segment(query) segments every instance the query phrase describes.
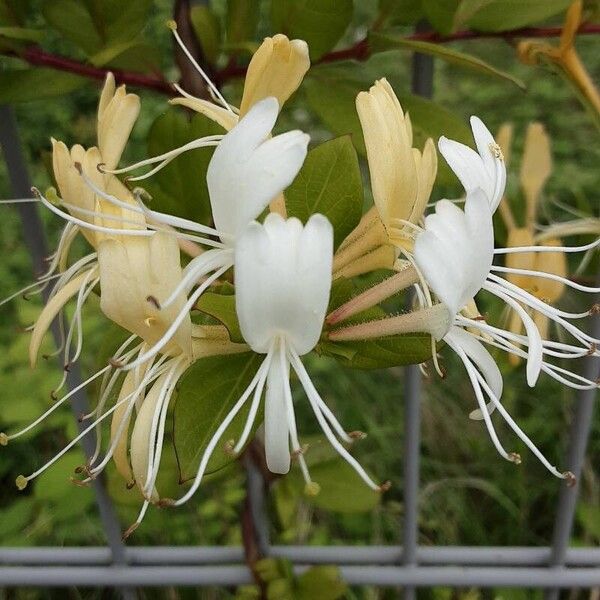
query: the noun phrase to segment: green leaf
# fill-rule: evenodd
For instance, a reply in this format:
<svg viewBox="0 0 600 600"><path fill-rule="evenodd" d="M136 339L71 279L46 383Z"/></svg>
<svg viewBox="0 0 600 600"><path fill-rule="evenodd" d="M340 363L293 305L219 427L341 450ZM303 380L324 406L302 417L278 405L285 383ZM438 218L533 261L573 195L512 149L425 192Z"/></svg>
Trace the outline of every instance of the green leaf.
<svg viewBox="0 0 600 600"><path fill-rule="evenodd" d="M30 11L29 0L0 0L0 24L8 26L15 26L15 27L23 25Z"/></svg>
<svg viewBox="0 0 600 600"><path fill-rule="evenodd" d="M201 46L205 56L209 63L214 64L217 60L221 43L221 29L219 21L210 6L200 5L196 5L191 7L190 17L194 30Z"/></svg>
<svg viewBox="0 0 600 600"><path fill-rule="evenodd" d="M321 565L312 567L297 578L296 587L296 597L300 600L313 600L317 598L320 600L336 600L344 595L347 590L347 585L341 578L339 568L334 566Z"/></svg>
<svg viewBox="0 0 600 600"><path fill-rule="evenodd" d="M305 457L312 480L319 484L320 490L316 496L309 496L304 493L305 484L303 476L298 468L292 469L285 479L285 483L288 489L307 502L328 511L347 513L364 512L371 510L377 506L381 499L381 494L369 488L350 465L337 453L324 436L318 435L301 437L301 443L309 445Z"/></svg>
<svg viewBox="0 0 600 600"><path fill-rule="evenodd" d="M334 244L336 248L355 227L361 218L363 205L363 188L357 155L349 136L343 136L320 145L310 151L299 174L286 192L286 205L289 216L295 216L305 223L313 213L321 213L329 219L334 229Z"/></svg>
<svg viewBox="0 0 600 600"><path fill-rule="evenodd" d="M397 32L371 34L370 39L374 52L400 47L410 49L416 52L433 56L452 64L511 82L524 90L526 87L523 81L504 71L498 69L477 57L456 50L443 45L408 39L401 33Z"/></svg>
<svg viewBox="0 0 600 600"><path fill-rule="evenodd" d="M46 0L42 6L42 13L47 23L57 31L66 39L77 46L89 56L93 55L114 45L119 45L127 42L131 43L145 26L152 4L152 0L130 0L126 2L119 0L91 0L85 3L78 0Z"/></svg>
<svg viewBox="0 0 600 600"><path fill-rule="evenodd" d="M88 81L84 78L79 76L50 69L40 68L5 71L0 72L0 103L15 103L41 100L57 96L62 96L84 86Z"/></svg>
<svg viewBox="0 0 600 600"><path fill-rule="evenodd" d="M353 12L353 0L272 0L271 11L271 17L273 29L287 34L291 38L297 38L305 40L308 44L311 60L316 60L333 48L343 35L352 20Z"/></svg>
<svg viewBox="0 0 600 600"><path fill-rule="evenodd" d="M259 4L258 0L230 0L227 4L226 24L227 38L227 42L234 45L253 40L256 34L260 10Z"/></svg>
<svg viewBox="0 0 600 600"><path fill-rule="evenodd" d="M492 0L479 8L467 22L471 29L493 32L506 31L523 27L543 21L562 12L571 4L571 0ZM461 9L465 10L472 4L477 0L462 0Z"/></svg>
<svg viewBox="0 0 600 600"><path fill-rule="evenodd" d="M413 25L423 18L423 10L421 0L379 0L379 13L378 22L385 23L403 25Z"/></svg>
<svg viewBox="0 0 600 600"><path fill-rule="evenodd" d="M206 179L206 174L212 151L209 147L186 152L179 156L145 183L145 187L153 197L151 207L157 210L206 224L210 223L212 217ZM171 107L154 121L148 135L148 152L150 156L155 156L181 146L195 139L208 135L223 133L222 128L202 115L196 114L189 118L187 114L179 108Z"/></svg>
<svg viewBox="0 0 600 600"><path fill-rule="evenodd" d="M104 45L92 16L84 3L77 0L46 0L42 6L42 13L47 23L60 33L62 37L76 45L89 55L95 53Z"/></svg>
<svg viewBox="0 0 600 600"><path fill-rule="evenodd" d="M454 16L459 4L459 0L422 0L423 11L427 20L436 31L443 35L447 35L453 32Z"/></svg>
<svg viewBox="0 0 600 600"><path fill-rule="evenodd" d="M44 39L44 32L38 29L34 29L17 27L0 27L0 36L2 36L10 39L28 41L38 43Z"/></svg>
<svg viewBox="0 0 600 600"><path fill-rule="evenodd" d="M414 334L396 335L369 340L344 342L321 341L316 348L316 353L333 357L344 366L361 369L376 369L413 364L419 364L431 358L431 343L429 334Z"/></svg>
<svg viewBox="0 0 600 600"><path fill-rule="evenodd" d="M264 357L254 353L246 353L236 355L211 357L198 360L188 370L179 383L174 411L174 443L180 474L180 481L184 482L194 477L204 451L213 434L252 380ZM207 469L207 473L213 473L235 460L224 451L224 444L231 439L238 439L243 429L251 401L251 397L227 429L216 447ZM262 416L256 415L255 427L261 422Z"/></svg>
<svg viewBox="0 0 600 600"><path fill-rule="evenodd" d="M232 342L241 343L245 342L241 332L237 315L235 304L235 296L232 294L228 294L211 292L207 292L202 295L196 306L196 308L220 321L227 329Z"/></svg>

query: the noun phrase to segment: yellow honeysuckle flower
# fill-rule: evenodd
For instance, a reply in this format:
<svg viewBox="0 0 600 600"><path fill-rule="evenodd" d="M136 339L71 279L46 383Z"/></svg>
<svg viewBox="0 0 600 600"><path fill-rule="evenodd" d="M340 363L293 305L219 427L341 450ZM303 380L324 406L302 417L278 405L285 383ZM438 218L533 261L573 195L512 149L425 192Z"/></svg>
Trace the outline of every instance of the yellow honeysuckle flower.
<svg viewBox="0 0 600 600"><path fill-rule="evenodd" d="M348 271L357 274L373 267L373 250L381 246L411 251L412 247L411 225L419 222L423 216L437 174L437 154L432 138L427 139L422 152L413 146L413 132L409 114L405 113L388 81L384 78L375 82L368 92L360 92L356 99L356 106L364 136L375 206L365 216L356 229L341 246L334 260L334 274L347 276ZM385 254L387 262L375 268L392 268L398 256L398 251ZM349 264L365 262L364 266Z"/></svg>
<svg viewBox="0 0 600 600"><path fill-rule="evenodd" d="M576 36L582 20L583 0L575 0L567 10L563 27L558 46L543 42L528 40L520 42L517 47L517 52L520 60L526 64L537 64L545 60L557 66L572 84L580 95L584 98L587 105L595 114L596 122L600 124L600 94L585 66L579 57L575 46Z"/></svg>
<svg viewBox="0 0 600 600"><path fill-rule="evenodd" d="M283 105L298 88L310 66L308 45L302 40L291 40L283 34L277 34L272 37L267 37L254 54L248 66L241 104L239 110L231 107L207 78L207 82L216 100L220 101L221 105L191 96L179 87L175 86L184 97L171 99L169 103L185 106L208 117L223 127L226 131L230 131L255 104L266 98L272 97L276 98L280 111ZM271 210L285 217L286 213L284 196L281 194L270 203ZM175 38L183 48L183 43L174 28Z"/></svg>
<svg viewBox="0 0 600 600"><path fill-rule="evenodd" d="M228 131L233 128L241 117L245 115L254 104L267 97L276 97L280 108L298 88L310 66L308 46L303 40L289 40L284 34L278 34L266 38L254 54L248 66L242 99L239 111L231 111L212 102L188 96L170 100L171 104L182 105L201 113L219 124Z"/></svg>

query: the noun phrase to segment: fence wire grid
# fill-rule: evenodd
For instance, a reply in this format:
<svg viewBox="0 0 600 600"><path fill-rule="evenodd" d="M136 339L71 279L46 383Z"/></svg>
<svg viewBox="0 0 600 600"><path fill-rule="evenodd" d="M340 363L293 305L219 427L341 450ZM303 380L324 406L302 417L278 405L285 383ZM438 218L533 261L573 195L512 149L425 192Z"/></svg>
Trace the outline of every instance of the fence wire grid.
<svg viewBox="0 0 600 600"><path fill-rule="evenodd" d="M417 366L408 366L405 373L405 438L403 452L404 521L402 525L403 546L279 546L270 544L262 475L251 465L247 465L248 489L258 548L264 556L289 559L298 573L313 565L326 564L338 566L342 578L350 585L366 585L401 588L404 599L415 598L417 588L446 587L503 587L544 589L546 600L557 600L562 589L600 587L600 548L569 548L579 490L578 482L572 487L562 486L556 512L551 546L544 547L510 547L418 546L419 451L420 443L420 374ZM198 586L235 586L254 582L252 573L245 563L245 553L242 547L196 546L125 547L121 539L121 531L112 503L100 480L94 482L95 496L107 540L106 547L74 547L0 548L0 587L65 587L72 586L114 588L123 598L136 598L134 587ZM0 140L14 198L30 196L31 183L24 158L14 114L8 105L0 108ZM578 392L571 424L566 465L579 480L590 433L595 401L595 389ZM22 223L25 242L31 255L34 271L41 270L47 251L43 228L34 204L21 204L17 206ZM412 65L412 87L415 94L431 98L433 90L433 58L415 53ZM589 356L585 361L583 376L594 381L600 376L600 361ZM87 400L83 391L74 396L71 407L76 415L86 412ZM90 455L96 442L91 435L82 441L84 451ZM75 367L69 374L69 386L72 390L81 380ZM600 319L595 318L591 335L600 338Z"/></svg>

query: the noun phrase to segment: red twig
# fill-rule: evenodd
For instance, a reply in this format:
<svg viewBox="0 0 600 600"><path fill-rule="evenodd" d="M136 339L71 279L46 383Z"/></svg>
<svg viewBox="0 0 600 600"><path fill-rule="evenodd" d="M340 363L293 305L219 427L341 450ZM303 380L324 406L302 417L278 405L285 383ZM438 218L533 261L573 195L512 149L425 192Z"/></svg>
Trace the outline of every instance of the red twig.
<svg viewBox="0 0 600 600"><path fill-rule="evenodd" d="M146 75L139 73L91 66L69 58L49 53L35 46L27 48L19 57L33 65L55 69L102 81L109 70L113 71L117 82L140 88L148 89L169 95L174 93L171 84L159 75ZM539 38L556 37L561 34L563 28L557 27L538 28L530 27L515 30L495 33L484 33L467 30L457 32L448 36L443 36L435 32L425 32L409 35L405 39L437 43L445 43L464 40L492 38L512 39L517 38ZM315 64L329 63L344 60L366 60L370 55L368 40L364 39L348 48L328 53L321 57ZM247 68L230 62L227 66L214 74L217 85L221 85L231 79L243 77ZM577 32L581 35L600 34L600 24L585 24Z"/></svg>
<svg viewBox="0 0 600 600"><path fill-rule="evenodd" d="M34 65L71 73L93 79L104 80L108 71L112 71L117 82L133 86L153 90L164 94L173 95L175 91L170 83L162 77L115 69L96 67L62 56L49 53L35 46L31 46L18 56L32 65Z"/></svg>

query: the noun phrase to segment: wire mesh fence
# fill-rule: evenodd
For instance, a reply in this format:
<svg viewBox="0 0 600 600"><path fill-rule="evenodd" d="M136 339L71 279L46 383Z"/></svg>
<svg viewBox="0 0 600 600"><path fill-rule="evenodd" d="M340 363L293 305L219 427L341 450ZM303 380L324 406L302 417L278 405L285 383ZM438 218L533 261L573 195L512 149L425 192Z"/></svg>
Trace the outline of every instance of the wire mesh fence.
<svg viewBox="0 0 600 600"><path fill-rule="evenodd" d="M403 454L404 520L401 525L403 546L279 546L270 544L264 482L260 473L252 464L246 465L248 494L258 548L263 556L289 559L299 573L310 565L331 564L339 566L342 578L350 585L391 586L401 588L405 598L414 598L417 588L438 586L491 588L496 586L545 589L547 598L557 598L562 588L587 588L600 586L600 548L569 548L579 488L563 486L559 496L551 547L426 547L418 545L418 513L420 430L420 373L417 367L407 367L405 375L405 432ZM125 547L121 540L120 526L102 480L94 481L95 496L107 541L107 547L0 548L0 586L68 586L115 587L125 597L134 597L132 588L139 586L234 586L253 582L252 573L245 563L245 553L242 547ZM31 186L14 116L10 107L0 107L0 140L14 197L29 196ZM566 466L580 479L594 411L595 390L579 391L572 420ZM34 204L18 205L25 239L35 271L40 268L47 253L44 232ZM413 92L425 96L431 96L433 87L433 63L431 57L415 55L413 62ZM600 374L600 360L590 357L585 360L585 377L594 381ZM83 391L73 397L72 407L75 414L85 412L87 400ZM80 383L78 370L72 369L69 375L70 390ZM93 451L95 440L90 435L82 442L88 455ZM593 337L600 338L600 319L595 319Z"/></svg>

